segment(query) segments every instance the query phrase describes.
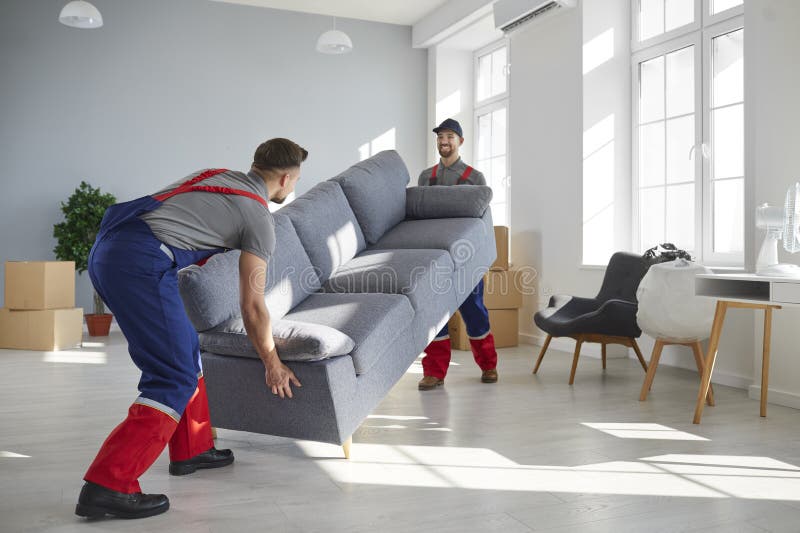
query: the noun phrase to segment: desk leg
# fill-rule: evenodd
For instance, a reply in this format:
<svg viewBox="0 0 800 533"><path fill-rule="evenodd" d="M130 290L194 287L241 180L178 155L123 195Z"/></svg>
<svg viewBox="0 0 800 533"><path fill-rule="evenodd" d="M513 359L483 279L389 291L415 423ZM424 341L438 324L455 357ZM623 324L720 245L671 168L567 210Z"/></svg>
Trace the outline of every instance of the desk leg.
<svg viewBox="0 0 800 533"><path fill-rule="evenodd" d="M766 418L768 387L769 365L771 335L771 330L772 308L768 307L764 309L765 314L764 319L763 349L762 358L761 400L760 403L760 416Z"/></svg>
<svg viewBox="0 0 800 533"><path fill-rule="evenodd" d="M710 384L711 378L719 344L720 337L724 321L727 308L727 302L718 300L708 348L708 353L706 357L703 369L703 374L697 400L693 423L699 425Z"/></svg>

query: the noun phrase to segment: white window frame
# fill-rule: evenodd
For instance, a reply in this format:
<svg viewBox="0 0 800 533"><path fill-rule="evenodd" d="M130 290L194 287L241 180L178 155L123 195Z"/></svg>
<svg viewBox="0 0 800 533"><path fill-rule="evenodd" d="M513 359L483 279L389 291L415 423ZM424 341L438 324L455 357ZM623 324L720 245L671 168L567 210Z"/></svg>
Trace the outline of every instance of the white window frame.
<svg viewBox="0 0 800 533"><path fill-rule="evenodd" d="M705 28L702 35L703 41L703 59L709 66L703 73L703 116L708 118L703 123L703 140L711 150L711 104L712 74L711 70L712 60L712 40L717 37L743 28L743 16L733 16L733 18L725 19ZM744 250L741 256L737 254L728 254L714 252L712 231L713 227L713 206L711 189L712 181L711 163L713 158L713 153L710 158L701 157L703 164L703 237L703 260L712 264L724 266L744 266ZM743 187L745 195L747 190L746 167L746 161L743 161L744 182ZM744 209L748 205L745 196L744 203ZM722 13L734 11L735 7ZM706 5L709 9L706 13L710 12L710 5ZM747 226L742 230L747 233ZM705 0L704 5L710 1Z"/></svg>
<svg viewBox="0 0 800 533"><path fill-rule="evenodd" d="M479 158L479 116L491 113L501 108L506 108L505 140L506 139L505 153L506 163L506 175L503 181L506 189L505 218L506 223L510 228L511 222L509 204L510 185L509 164L509 144L508 139L510 118L509 107L509 88L508 77L510 76L509 49L507 38L502 38L474 52L474 102L473 125L474 137L473 144L473 158L477 166ZM478 89L479 58L492 53L504 47L506 48L506 91L480 101L477 99Z"/></svg>
<svg viewBox="0 0 800 533"><path fill-rule="evenodd" d="M711 69L711 40L716 37L744 27L743 6L736 6L715 15L710 16L711 0L695 0L695 21L642 42L638 42L639 10L639 0L634 0L632 18L631 91L632 197L632 249L639 252L641 235L639 172L639 64L689 46L694 46L695 104L695 142L693 154L695 167L695 249L693 253L698 260L713 266L730 267L743 267L745 263L745 250L740 254L725 254L713 252L713 209L711 191L710 158L703 157L703 145L710 146L711 120L710 111ZM748 207L746 162L745 164L744 189L745 193L744 206ZM747 230L744 226L743 244L746 248ZM670 185L665 183L664 189Z"/></svg>
<svg viewBox="0 0 800 533"><path fill-rule="evenodd" d="M501 100L508 99L508 78L510 74L510 66L508 52L509 50L507 38L502 38L478 50L474 53L473 64L474 79L473 83L474 91L474 106L476 110ZM504 47L506 48L506 75L507 79L506 88L504 92L498 94L482 100L478 100L478 84L479 58L492 53Z"/></svg>
<svg viewBox="0 0 800 533"><path fill-rule="evenodd" d="M690 23L673 29L661 34L654 36L643 41L639 40L640 31L639 15L641 0L632 0L632 6L634 9L632 18L631 49L634 54L640 51L654 46L659 44L668 42L692 32L697 31L701 29L702 19L703 14L709 11L702 11L701 4L710 0L697 1L699 0L694 0L694 20Z"/></svg>

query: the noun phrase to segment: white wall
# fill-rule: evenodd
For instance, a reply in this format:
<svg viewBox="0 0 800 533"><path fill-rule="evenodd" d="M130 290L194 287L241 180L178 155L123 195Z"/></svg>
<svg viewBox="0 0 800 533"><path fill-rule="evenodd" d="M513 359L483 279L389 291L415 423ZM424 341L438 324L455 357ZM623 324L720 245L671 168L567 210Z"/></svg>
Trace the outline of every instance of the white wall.
<svg viewBox="0 0 800 533"><path fill-rule="evenodd" d="M615 251L631 249L631 125L630 0L585 0L581 3L582 15L583 130L582 221L582 263L590 265L605 265Z"/></svg>
<svg viewBox="0 0 800 533"><path fill-rule="evenodd" d="M92 0L103 14L105 26L95 30L77 30L58 24L57 17L66 0L4 0L0 28L0 185L4 191L0 199L0 260L53 259L52 225L61 219L59 205L83 179L123 200L149 193L199 168L213 166L248 169L255 146L267 138L281 136L292 138L311 151L297 190L301 193L359 160L358 148L395 127L396 146L414 177L425 164L430 127L426 111L426 52L411 48L411 27L341 19L337 26L351 36L356 49L344 57L318 54L314 48L317 37L331 26L327 17L198 0ZM89 309L92 293L86 275L79 278L77 304Z"/></svg>
<svg viewBox="0 0 800 533"><path fill-rule="evenodd" d="M797 54L800 49L800 2L793 0L749 0L745 8L745 64L748 148L747 167L754 186L755 203L767 202L781 206L787 188L800 179L800 72L797 66ZM800 361L797 336L800 310L792 307L775 312L772 327L772 351L770 377L770 400L800 408ZM755 331L751 353L746 346L741 349L742 355L754 368L755 384L760 385L761 368L760 361L763 313L759 312L754 318ZM800 256L789 254L780 249L780 260L799 264ZM758 397L760 387L751 387L751 397ZM755 242L759 246L762 236L754 230Z"/></svg>
<svg viewBox="0 0 800 533"><path fill-rule="evenodd" d="M429 108L428 147L427 155L428 166L435 164L439 158L432 129L446 118L454 118L461 124L465 140L460 150L461 157L468 162L472 162L474 119L474 54L470 51L450 49L440 45L429 48L429 59L434 62L433 77L433 105Z"/></svg>
<svg viewBox="0 0 800 533"><path fill-rule="evenodd" d="M509 115L509 173L511 177L510 213L511 225L511 259L516 267L532 266L539 272L535 295L526 298L520 313L520 330L523 340L537 341L542 333L533 326L532 315L540 308L546 306L551 294L594 295L601 284L603 271L581 269L581 229L582 212L581 197L583 112L582 69L582 30L580 9L569 9L523 27L510 35L510 59L511 65Z"/></svg>

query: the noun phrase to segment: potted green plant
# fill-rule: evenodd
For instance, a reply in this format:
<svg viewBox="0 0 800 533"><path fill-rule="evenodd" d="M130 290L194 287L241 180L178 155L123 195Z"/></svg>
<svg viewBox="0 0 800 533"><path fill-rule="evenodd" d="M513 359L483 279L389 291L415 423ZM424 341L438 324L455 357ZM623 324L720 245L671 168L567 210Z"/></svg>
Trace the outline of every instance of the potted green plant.
<svg viewBox="0 0 800 533"><path fill-rule="evenodd" d="M58 242L54 250L57 259L63 261L74 261L79 275L88 269L88 258L101 224L102 218L107 208L117 202L113 194L101 193L100 188L94 188L83 180L66 202L61 202L61 210L64 215L64 221L54 225L53 235ZM85 314L86 321L90 336L108 336L112 315L105 312L105 304L95 290L93 314Z"/></svg>

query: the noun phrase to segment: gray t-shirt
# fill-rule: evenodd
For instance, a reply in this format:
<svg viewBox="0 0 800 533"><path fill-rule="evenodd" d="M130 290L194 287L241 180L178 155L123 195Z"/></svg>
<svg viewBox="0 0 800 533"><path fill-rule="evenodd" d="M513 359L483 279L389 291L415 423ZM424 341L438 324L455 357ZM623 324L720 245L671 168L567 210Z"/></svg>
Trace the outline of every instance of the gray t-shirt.
<svg viewBox="0 0 800 533"><path fill-rule="evenodd" d="M459 184L461 177L467 168L467 164L460 158L449 167L445 167L440 160L438 164L437 172L436 185L454 185ZM472 172L462 184L477 185L486 185L486 180L481 172L473 168ZM425 186L430 185L433 167L421 171L418 181L418 186Z"/></svg>
<svg viewBox="0 0 800 533"><path fill-rule="evenodd" d="M273 215L257 200L239 195L194 191L179 194L165 200L160 207L139 217L148 224L156 238L168 245L184 250L235 249L246 251L268 261L275 247L275 233ZM195 185L226 187L251 192L267 200L268 194L263 178L254 172L244 173L230 170L201 181ZM171 191L203 171L199 171L172 184L155 194Z"/></svg>

